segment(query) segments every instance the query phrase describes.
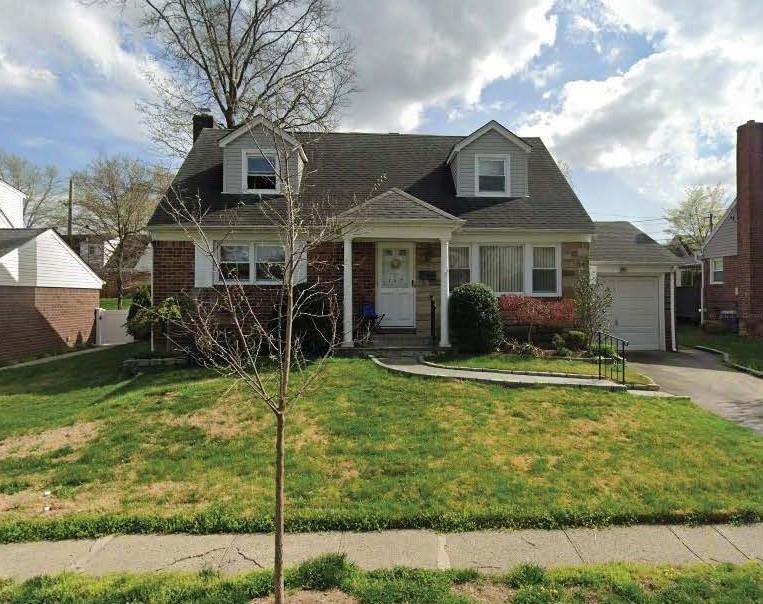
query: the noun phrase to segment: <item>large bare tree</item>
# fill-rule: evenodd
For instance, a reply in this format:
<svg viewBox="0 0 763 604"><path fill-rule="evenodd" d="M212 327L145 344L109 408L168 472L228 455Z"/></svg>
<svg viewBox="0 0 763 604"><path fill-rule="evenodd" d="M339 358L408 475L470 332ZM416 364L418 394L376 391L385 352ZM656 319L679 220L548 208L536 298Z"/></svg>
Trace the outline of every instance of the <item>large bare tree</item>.
<svg viewBox="0 0 763 604"><path fill-rule="evenodd" d="M216 119L227 127L242 125L258 112L263 112L279 126L295 129L317 126L324 128L333 120L353 89L355 76L353 67L354 53L348 39L336 25L333 0L132 0L144 9L142 23L147 33L155 42L157 64L146 72L157 98L139 103L152 139L174 154L185 156L192 142L189 130L192 116L204 108L211 108Z"/></svg>
<svg viewBox="0 0 763 604"><path fill-rule="evenodd" d="M167 338L202 364L241 383L255 404L265 404L275 417L275 536L274 583L275 603L284 602L284 565L283 554L285 491L285 442L287 414L312 384L316 384L325 362L342 338L338 299L341 292L342 266L335 254L326 253L326 246L336 245L343 235L359 233L364 221L357 211L340 214L330 200L305 200L297 184L297 169L292 160L298 152L283 132L274 131L272 147L276 149L277 161L263 153L281 186L279 198L258 200L258 204L269 220L280 246L269 246L262 257L250 258L251 248L241 244L237 206L210 219L205 209L206 201L197 196L184 197L182 190L172 189L161 204L208 259L208 265L214 277L214 286L178 303L174 311L160 305L153 315L164 325ZM278 289L272 313L264 312L249 287L255 281L271 281ZM301 178L310 179L309 165ZM368 194L373 195L378 182Z"/></svg>
<svg viewBox="0 0 763 604"><path fill-rule="evenodd" d="M687 188L684 199L675 207L667 209L664 216L668 223L666 231L672 235L677 235L694 253L702 246L709 235L713 227L720 219L729 200L726 188L720 184L710 186L697 185Z"/></svg>
<svg viewBox="0 0 763 604"><path fill-rule="evenodd" d="M27 228L45 226L58 226L62 224L65 213L64 202L59 196L62 191L57 168L53 165L41 166L36 164L22 156L0 150L0 178L25 194L24 207L24 223Z"/></svg>
<svg viewBox="0 0 763 604"><path fill-rule="evenodd" d="M141 160L123 156L101 156L91 162L86 168L75 175L77 212L76 223L80 230L103 238L111 243L109 264L112 268L116 282L117 308L121 309L124 295L124 274L132 251L136 250L135 241L144 231L160 197L165 191L171 180L169 173L163 168L151 165Z"/></svg>

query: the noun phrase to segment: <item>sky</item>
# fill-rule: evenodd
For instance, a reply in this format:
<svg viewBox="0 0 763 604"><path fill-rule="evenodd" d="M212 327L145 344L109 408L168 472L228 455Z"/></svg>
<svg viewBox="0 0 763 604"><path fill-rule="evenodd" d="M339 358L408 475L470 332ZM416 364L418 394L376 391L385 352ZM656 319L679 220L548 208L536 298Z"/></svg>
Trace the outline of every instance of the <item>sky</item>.
<svg viewBox="0 0 763 604"><path fill-rule="evenodd" d="M340 120L344 130L466 135L493 118L521 136L541 136L554 155L569 166L571 183L594 220L630 220L656 238L665 239L663 210L679 202L686 186L725 183L733 196L735 128L750 119L763 119L763 39L758 30L763 18L763 3L738 0L385 0L338 0L338 19L355 43L359 90ZM144 74L152 68L151 48L135 28L136 8L129 0L126 9L71 0L0 0L4 15L0 27L0 147L41 164L57 164L62 174L81 168L100 153L125 153L153 161L167 160L148 140L135 103L153 94Z"/></svg>

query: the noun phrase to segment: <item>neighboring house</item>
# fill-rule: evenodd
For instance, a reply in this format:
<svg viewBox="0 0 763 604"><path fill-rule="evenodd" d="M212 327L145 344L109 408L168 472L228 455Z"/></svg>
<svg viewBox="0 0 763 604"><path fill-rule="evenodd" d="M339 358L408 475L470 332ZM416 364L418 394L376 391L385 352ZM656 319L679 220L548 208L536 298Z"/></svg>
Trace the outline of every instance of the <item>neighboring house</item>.
<svg viewBox="0 0 763 604"><path fill-rule="evenodd" d="M681 264L676 273L676 287L695 287L699 288L701 285L701 272L702 264L697 255L685 241L680 236L676 235L672 239L666 246L670 251L681 259Z"/></svg>
<svg viewBox="0 0 763 604"><path fill-rule="evenodd" d="M702 298L703 322L713 322L724 321L730 324L737 324L742 335L763 336L763 123L749 121L737 128L737 197L727 210L702 247L703 277Z"/></svg>
<svg viewBox="0 0 763 604"><path fill-rule="evenodd" d="M94 321L102 280L68 246L54 230L49 228L23 229L23 194L0 180L0 365L90 342L94 335Z"/></svg>
<svg viewBox="0 0 763 604"><path fill-rule="evenodd" d="M659 245L645 258L642 247L605 248L610 223L595 226L539 137L520 138L493 120L467 136L449 136L359 133L282 134L295 149L286 160L291 185L300 189L300 203L320 205L332 200L327 215L362 216L360 231L313 251L342 275L344 346L353 347L353 322L362 306L371 303L382 317L381 330L430 335L430 296L438 302L434 325L440 347L449 348L447 302L451 287L467 282L482 282L501 295L521 294L546 298L572 297L576 277L593 269L606 276L616 293L614 333L632 341L633 349L672 349L670 273L674 264ZM283 255L271 217L279 206L279 183L273 168L273 126L261 117L236 129L217 129L209 115L194 118L194 144L173 182L173 193L201 203L207 237L218 242L218 258L233 257L248 281L247 291L263 314L274 312L279 283L259 279L258 265L282 261ZM150 221L154 257L153 290L154 302L183 293L194 295L219 283L211 260L174 221L162 203ZM636 247L643 233L629 226ZM595 233L603 241L590 250ZM357 207L352 200L372 197ZM305 270L304 279L315 278Z"/></svg>
<svg viewBox="0 0 763 604"><path fill-rule="evenodd" d="M106 265L111 257L119 242L119 239L110 238L106 236L93 234L73 234L71 240L65 238L75 252L95 271L100 274L102 270Z"/></svg>

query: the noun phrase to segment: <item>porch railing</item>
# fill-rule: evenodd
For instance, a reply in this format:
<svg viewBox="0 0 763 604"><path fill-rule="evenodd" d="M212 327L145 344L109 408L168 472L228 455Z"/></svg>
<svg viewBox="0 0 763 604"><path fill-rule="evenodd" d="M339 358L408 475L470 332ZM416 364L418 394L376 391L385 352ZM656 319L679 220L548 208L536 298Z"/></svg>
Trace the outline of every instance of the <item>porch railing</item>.
<svg viewBox="0 0 763 604"><path fill-rule="evenodd" d="M609 379L617 383L626 384L626 352L629 342L623 339L617 337L607 332L597 331L595 338L595 351L598 367L598 375L599 379Z"/></svg>

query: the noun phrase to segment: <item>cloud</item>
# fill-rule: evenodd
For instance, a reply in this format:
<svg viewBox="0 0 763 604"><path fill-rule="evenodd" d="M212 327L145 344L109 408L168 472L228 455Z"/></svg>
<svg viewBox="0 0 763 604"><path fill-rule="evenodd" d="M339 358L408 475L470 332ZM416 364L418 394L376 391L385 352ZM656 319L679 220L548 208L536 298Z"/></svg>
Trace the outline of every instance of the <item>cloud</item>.
<svg viewBox="0 0 763 604"><path fill-rule="evenodd" d="M0 51L0 81L6 94L40 92L52 89L56 80L56 76L50 71L44 68L36 67L17 63Z"/></svg>
<svg viewBox="0 0 763 604"><path fill-rule="evenodd" d="M556 33L556 18L549 13L554 1L515 0L482 0L476 4L455 0L388 0L381 11L377 2L357 1L343 3L340 18L353 37L357 50L357 68L361 90L356 96L344 122L346 129L393 130L411 131L420 128L426 109L445 106L452 116L479 109L483 89L492 82L521 73L545 45L553 44Z"/></svg>
<svg viewBox="0 0 763 604"><path fill-rule="evenodd" d="M561 63L555 62L542 67L538 67L526 70L523 76L523 78L531 81L536 88L541 89L545 88L548 85L549 81L558 77L562 71Z"/></svg>
<svg viewBox="0 0 763 604"><path fill-rule="evenodd" d="M743 10L747 2L707 2L702 6L656 1L631 2L607 0L608 21L614 26L643 34L664 36L657 51L637 62L622 74L594 80L569 81L561 89L553 108L530 112L522 118L520 133L542 135L561 158L574 158L575 168L615 172L631 185L662 201L677 199L685 185L733 181L735 129L739 124L758 116L763 100L763 70L759 58L763 53L763 41L754 36L760 17Z"/></svg>

